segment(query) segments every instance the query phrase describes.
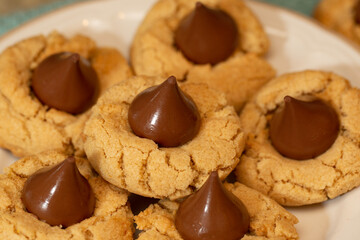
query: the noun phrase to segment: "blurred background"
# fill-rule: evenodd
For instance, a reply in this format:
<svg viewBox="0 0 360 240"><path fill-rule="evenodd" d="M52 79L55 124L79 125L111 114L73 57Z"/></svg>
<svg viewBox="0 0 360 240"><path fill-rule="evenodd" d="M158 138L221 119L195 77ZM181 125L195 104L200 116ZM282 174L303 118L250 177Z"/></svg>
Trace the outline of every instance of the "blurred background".
<svg viewBox="0 0 360 240"><path fill-rule="evenodd" d="M42 6L40 5L52 3L57 1L59 0L2 0L0 3L0 14L7 14L12 13L17 11L21 11L28 10L32 8Z"/></svg>
<svg viewBox="0 0 360 240"><path fill-rule="evenodd" d="M0 35L33 18L45 13L62 7L76 2L92 1L94 0L0 0ZM261 1L291 9L301 13L305 15L311 16L314 8L319 0L261 0ZM105 0L96 0L99 1L107 1Z"/></svg>

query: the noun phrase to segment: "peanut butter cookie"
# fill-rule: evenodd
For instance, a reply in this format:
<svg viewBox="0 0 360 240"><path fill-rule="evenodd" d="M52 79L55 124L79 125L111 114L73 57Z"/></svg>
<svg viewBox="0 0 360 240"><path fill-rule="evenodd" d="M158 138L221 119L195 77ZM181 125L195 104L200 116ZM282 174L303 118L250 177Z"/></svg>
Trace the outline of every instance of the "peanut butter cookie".
<svg viewBox="0 0 360 240"><path fill-rule="evenodd" d="M69 153L83 154L82 140L80 134L89 115L89 110L79 114L71 114L48 106L40 101L35 95L32 86L33 72L42 60L55 53L64 52L74 52L88 60L95 71L99 80L99 87L98 91L100 95L110 86L132 75L131 70L123 57L117 50L109 48L98 48L93 40L80 34L68 39L55 31L46 37L40 35L22 41L6 49L0 56L0 116L0 146L9 149L15 156L23 156L38 153L47 150L54 149Z"/></svg>
<svg viewBox="0 0 360 240"><path fill-rule="evenodd" d="M271 197L281 204L287 206L298 206L322 202L336 197L347 192L360 185L359 171L360 167L360 151L359 146L360 128L357 120L360 115L359 107L360 99L360 90L351 87L347 80L333 73L317 71L306 71L283 75L271 81L255 95L253 99L245 106L240 118L243 129L248 136L244 153L236 170L237 179L242 183ZM277 145L278 141L277 136L273 136L272 126L275 116L279 110L287 108L290 103L290 117L281 122L280 126L293 126L287 127L286 132L293 134L287 141L289 145L282 148ZM291 144L304 136L303 124L309 129L316 125L310 134L311 137L302 143L297 142L295 146ZM330 107L333 112L316 119L312 117L324 110L317 107L320 105ZM297 122L302 116L296 112L300 105L302 113L306 112L306 119L299 126ZM317 101L302 103L298 100L290 99L305 99L310 97L318 99ZM335 135L328 135L329 131L325 126L329 124L334 127ZM331 125L331 117L335 113L340 123ZM313 143L314 139L319 142L303 147L309 143ZM325 149L320 146L327 141ZM309 149L315 150L315 154L311 152L307 153ZM328 140L334 136L334 140ZM289 150L294 150L295 154Z"/></svg>
<svg viewBox="0 0 360 240"><path fill-rule="evenodd" d="M76 165L80 172L87 180L91 187L96 199L94 212L92 216L66 228L62 228L59 226L52 226L45 222L40 220L33 214L27 211L21 199L22 192L24 184L31 174L42 168L60 163L68 156L58 152L47 152L34 156L26 157L19 160L9 167L5 169L5 174L0 175L0 239L29 239L33 240L48 239L115 239L133 239L133 225L132 214L127 204L127 199L128 195L125 191L110 185L95 173L86 159L80 158L76 158Z"/></svg>
<svg viewBox="0 0 360 240"><path fill-rule="evenodd" d="M94 107L92 115L86 124L84 132L85 138L84 148L89 161L104 179L117 186L139 195L158 198L178 198L188 195L195 189L201 186L212 170L218 170L220 176L223 180L235 167L243 150L245 137L240 128L239 120L233 107L227 105L224 95L210 88L206 84L185 83L178 86L188 95L192 97L198 108L201 120L200 128L196 136L186 143L177 147L160 147L153 140L138 137L131 129L128 120L129 107L136 95L145 89L161 83L166 79L159 77L147 77L137 76L122 82L112 87L102 96Z"/></svg>
<svg viewBox="0 0 360 240"><path fill-rule="evenodd" d="M231 184L226 183L225 186L228 190L241 200L248 210L250 217L250 223L249 232L241 239L245 240L258 239L298 239L298 235L294 225L298 222L297 218L280 206L273 200L256 191L245 186L239 183ZM139 240L157 239L166 240L174 239L178 240L182 239L175 227L175 216L180 203L167 200L161 200L158 204L151 205L145 210L138 215L134 217L137 228L143 231L139 236Z"/></svg>
<svg viewBox="0 0 360 240"><path fill-rule="evenodd" d="M355 43L360 45L360 2L357 0L322 0L315 9L314 16L321 23L330 29L334 30L338 32Z"/></svg>
<svg viewBox="0 0 360 240"><path fill-rule="evenodd" d="M131 48L131 62L135 73L139 75L158 76L162 76L166 77L173 75L179 80L191 82L204 82L217 89L224 91L230 104L234 105L237 111L240 110L246 100L265 83L275 76L275 70L263 59L258 56L263 55L267 52L269 46L269 41L263 29L261 24L249 8L240 0L205 0L201 2L209 8L222 11L232 18L237 28L238 36L234 50L228 58L215 64L205 63L196 63L188 59L176 45L175 41L177 29L180 23L195 7L196 0L160 0L151 9L138 29ZM209 41L225 34L218 33L213 37L204 37ZM215 46L230 45L227 43L214 43ZM191 42L193 45L193 40L185 39L185 44ZM211 50L205 52L215 52L211 46ZM194 51L202 48L196 47ZM218 25L216 24L206 24L209 25ZM199 31L192 30L194 33Z"/></svg>

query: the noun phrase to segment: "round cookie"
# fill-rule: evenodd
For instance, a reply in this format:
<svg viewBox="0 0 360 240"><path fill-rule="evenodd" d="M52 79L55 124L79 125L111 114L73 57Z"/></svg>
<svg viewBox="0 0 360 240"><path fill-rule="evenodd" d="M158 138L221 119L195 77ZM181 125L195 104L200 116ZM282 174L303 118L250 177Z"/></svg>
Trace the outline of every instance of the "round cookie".
<svg viewBox="0 0 360 240"><path fill-rule="evenodd" d="M232 184L226 183L225 187L243 202L249 212L250 218L250 224L249 233L242 238L244 240L259 239L298 239L298 235L294 226L298 222L297 218L280 206L273 200L252 189L249 188L239 183ZM180 203L162 200L157 204L151 205L145 210L138 215L134 217L138 229L143 231L139 236L139 240L155 239L164 240L168 240L172 239L177 240L182 240L175 226L175 215Z"/></svg>
<svg viewBox="0 0 360 240"><path fill-rule="evenodd" d="M162 83L165 79L158 77L147 77L137 76L122 82L109 89L98 101L89 120L86 124L84 132L85 138L84 149L88 158L92 165L104 179L117 186L139 195L158 198L178 198L188 195L196 188L200 187L212 171L219 170L219 175L223 180L239 162L239 158L243 150L245 137L240 128L239 120L233 107L227 105L224 95L210 88L204 84L179 84L180 89L192 97L198 108L201 119L200 130L194 138L185 144L178 147L168 148L159 148L154 141L136 136L132 131L128 122L128 113L129 105L137 94L149 87Z"/></svg>
<svg viewBox="0 0 360 240"><path fill-rule="evenodd" d="M269 41L260 23L250 9L240 0L207 0L201 1L206 5L212 8L217 8L222 10L231 16L237 24L239 35L240 35L238 45L234 53L226 60L213 66L209 64L195 64L186 59L180 51L174 47L174 33L180 21L195 7L196 0L160 0L151 9L138 29L131 48L131 61L134 71L137 75L160 76L168 77L173 74L179 80L185 80L189 82L204 82L208 84L212 87L224 91L230 104L234 105L236 110L240 110L246 100L265 83L275 76L275 71L266 61L258 56L266 53L269 47Z"/></svg>
<svg viewBox="0 0 360 240"><path fill-rule="evenodd" d="M94 172L87 160L82 158L76 158L76 163L81 173L88 181L95 195L96 200L95 209L93 216L78 223L63 229L58 226L52 226L40 220L34 215L26 211L21 199L21 194L24 184L29 176L39 169L59 163L65 159L67 155L56 152L46 152L36 156L26 157L19 160L5 170L5 174L0 175L0 239L27 239L31 240L52 239L56 240L77 239L133 239L133 225L132 214L128 206L127 201L128 194L125 191L110 185Z"/></svg>
<svg viewBox="0 0 360 240"><path fill-rule="evenodd" d="M132 72L125 59L117 50L109 48L98 48L92 40L80 34L68 39L55 31L46 37L42 36L37 36L24 40L5 50L0 56L0 146L8 149L13 152L16 156L23 156L38 153L47 150L55 149L70 154L75 152L78 156L83 153L81 134L85 122L89 116L90 109L79 115L74 115L48 107L40 102L35 96L31 89L30 84L33 70L43 59L52 54L64 51L78 52L81 56L89 59L99 78L100 86L100 94L111 85L131 76Z"/></svg>
<svg viewBox="0 0 360 240"><path fill-rule="evenodd" d="M322 0L317 6L314 12L314 17L324 25L327 27L340 33L352 41L360 45L360 22L356 22L356 18L360 20L360 7L356 5L360 4L358 0ZM359 12L357 18L356 16L356 11Z"/></svg>
<svg viewBox="0 0 360 240"><path fill-rule="evenodd" d="M248 136L244 153L236 170L237 179L242 183L271 197L281 204L287 206L298 206L316 203L332 199L360 185L360 150L359 146L360 132L358 121L360 114L360 90L351 87L347 80L333 73L316 71L306 71L283 75L273 80L263 87L245 107L240 116L242 128ZM321 99L332 106L338 115L340 123L340 128L338 136L330 148L322 154L312 159L300 161L287 158L281 155L272 145L269 136L269 122L276 108L282 104L286 95L296 98L307 95L311 95Z"/></svg>

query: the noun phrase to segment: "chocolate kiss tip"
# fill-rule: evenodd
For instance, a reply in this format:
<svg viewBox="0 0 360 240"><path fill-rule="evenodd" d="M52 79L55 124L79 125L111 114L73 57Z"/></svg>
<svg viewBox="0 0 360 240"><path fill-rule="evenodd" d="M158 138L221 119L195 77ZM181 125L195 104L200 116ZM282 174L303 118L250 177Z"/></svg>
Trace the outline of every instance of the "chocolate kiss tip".
<svg viewBox="0 0 360 240"><path fill-rule="evenodd" d="M167 80L167 84L168 83L172 85L175 85L177 82L175 77L174 76L170 76Z"/></svg>
<svg viewBox="0 0 360 240"><path fill-rule="evenodd" d="M79 61L80 59L80 55L77 53L72 53L69 58L75 63Z"/></svg>
<svg viewBox="0 0 360 240"><path fill-rule="evenodd" d="M218 181L222 181L220 179L217 171L212 171L209 176L207 181L209 182L213 182L217 180L218 179L220 180Z"/></svg>
<svg viewBox="0 0 360 240"><path fill-rule="evenodd" d="M284 101L287 103L291 102L293 99L293 98L287 95L287 96L284 97Z"/></svg>
<svg viewBox="0 0 360 240"><path fill-rule="evenodd" d="M212 171L209 177L210 178L217 178L218 176L218 172L216 171Z"/></svg>
<svg viewBox="0 0 360 240"><path fill-rule="evenodd" d="M68 157L68 158L64 160L68 163L75 163L75 158L73 157Z"/></svg>
<svg viewBox="0 0 360 240"><path fill-rule="evenodd" d="M200 2L196 2L196 8L200 8L205 6Z"/></svg>

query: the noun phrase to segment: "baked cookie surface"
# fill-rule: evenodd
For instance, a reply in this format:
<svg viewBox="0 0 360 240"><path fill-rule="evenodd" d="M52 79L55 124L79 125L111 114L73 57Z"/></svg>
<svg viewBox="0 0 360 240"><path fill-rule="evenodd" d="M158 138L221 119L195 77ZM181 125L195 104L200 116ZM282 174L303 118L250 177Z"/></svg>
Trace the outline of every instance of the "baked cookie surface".
<svg viewBox="0 0 360 240"><path fill-rule="evenodd" d="M298 235L294 226L298 222L297 218L280 206L273 200L252 189L249 188L239 183L233 184L225 184L225 187L243 202L249 212L250 218L250 224L249 233L245 235L242 239L246 240L255 239L298 239ZM151 205L145 210L138 215L134 217L137 228L143 231L139 236L139 240L157 239L166 240L174 239L178 240L182 239L175 227L175 215L180 203L162 200L157 204Z"/></svg>
<svg viewBox="0 0 360 240"><path fill-rule="evenodd" d="M360 90L351 87L347 80L333 73L314 71L305 71L296 73L287 74L274 79L258 92L254 98L246 105L240 116L242 128L248 136L244 153L236 170L237 179L244 184L269 196L281 204L288 206L298 206L321 202L334 198L349 191L360 184L359 172L360 168L360 150L359 145L360 129L357 120L360 115L359 105L360 101ZM327 151L313 159L299 161L284 157L274 148L269 138L269 122L275 109L281 105L286 94L295 98L310 95L317 97L330 104L337 113L340 121L340 128L338 136L333 144Z"/></svg>
<svg viewBox="0 0 360 240"><path fill-rule="evenodd" d="M138 77L131 78L116 85L107 91L99 100L93 109L93 113L86 125L84 133L86 139L84 146L87 157L95 169L109 182L117 186L139 195L158 198L179 198L190 194L196 188L200 187L213 170L219 170L219 175L223 180L235 167L243 150L245 137L240 128L239 120L233 107L227 105L224 95L202 84L179 84L182 91L191 96L198 107L201 119L200 130L194 138L185 144L178 147L168 148L159 148L154 141L136 136L132 131L128 122L128 113L129 105L137 94L149 87L162 83L165 79L158 77Z"/></svg>
<svg viewBox="0 0 360 240"><path fill-rule="evenodd" d="M132 214L127 204L128 195L125 191L110 185L94 172L87 160L82 158L76 158L76 163L81 173L88 181L95 195L96 200L95 209L93 216L73 225L63 229L58 226L52 226L40 220L34 215L26 211L21 199L21 194L24 184L29 176L41 168L54 165L63 161L68 156L57 152L46 152L36 156L26 157L19 160L5 170L5 174L0 175L0 239L29 239L33 240L50 239L118 239L132 239L133 231L133 225Z"/></svg>
<svg viewBox="0 0 360 240"><path fill-rule="evenodd" d="M274 69L263 59L258 56L266 53L269 47L269 41L260 23L252 12L242 1L236 0L206 0L201 2L212 8L218 8L229 14L233 18L237 25L240 37L235 52L226 60L213 66L209 64L195 64L186 59L184 55L178 49L174 47L174 33L180 21L194 8L196 0L160 0L151 9L138 29L131 48L131 62L136 74L140 75L157 76L162 76L166 77L173 75L179 80L185 80L189 82L205 82L214 88L219 89L225 92L229 103L234 105L237 111L241 108L246 100L258 89L275 75Z"/></svg>
<svg viewBox="0 0 360 240"><path fill-rule="evenodd" d="M360 13L355 13L360 10L358 4L360 4L358 0L322 0L315 9L314 16L320 22L327 27L340 33L352 41L360 45L360 21L355 19L360 17Z"/></svg>
<svg viewBox="0 0 360 240"><path fill-rule="evenodd" d="M0 115L2 116L0 120L0 146L9 149L15 156L22 156L34 154L47 150L55 149L70 154L75 152L78 156L83 153L82 146L82 141L80 134L89 115L89 110L77 115L69 114L44 105L36 98L31 88L31 79L33 70L43 59L52 54L65 51L75 52L88 59L89 59L99 78L100 90L100 94L111 85L131 76L132 72L126 61L123 57L117 50L109 48L98 48L92 40L82 35L77 35L69 39L58 33L54 32L47 37L41 36L37 36L24 40L5 50L0 56Z"/></svg>

